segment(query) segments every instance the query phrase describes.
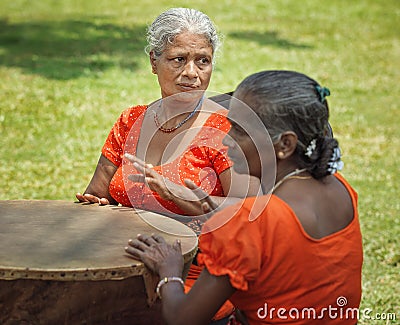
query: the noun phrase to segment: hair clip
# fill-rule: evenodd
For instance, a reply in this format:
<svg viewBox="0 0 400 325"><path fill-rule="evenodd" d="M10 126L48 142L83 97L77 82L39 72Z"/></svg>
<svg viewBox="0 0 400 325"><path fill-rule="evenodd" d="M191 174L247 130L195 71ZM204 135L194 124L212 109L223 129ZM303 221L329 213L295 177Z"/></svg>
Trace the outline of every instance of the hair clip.
<svg viewBox="0 0 400 325"><path fill-rule="evenodd" d="M319 86L320 85L316 85L315 88L316 89L319 96L321 103L324 103L326 101L326 97L330 95L330 90L328 88Z"/></svg>
<svg viewBox="0 0 400 325"><path fill-rule="evenodd" d="M316 139L312 139L314 140L311 140L309 145L308 145L304 154L305 155L310 158L316 148L316 144L317 140Z"/></svg>
<svg viewBox="0 0 400 325"><path fill-rule="evenodd" d="M328 163L328 167L327 171L331 174L332 174L336 173L338 170L341 171L344 165L343 161L341 159L341 152L339 147L337 147L333 149L333 152L331 158Z"/></svg>

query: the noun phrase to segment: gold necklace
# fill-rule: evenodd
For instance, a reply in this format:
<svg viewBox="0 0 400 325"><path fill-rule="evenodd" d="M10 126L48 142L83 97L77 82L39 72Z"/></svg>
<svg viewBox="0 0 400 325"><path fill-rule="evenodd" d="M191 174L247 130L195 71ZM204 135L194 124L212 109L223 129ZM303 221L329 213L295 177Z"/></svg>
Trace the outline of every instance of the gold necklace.
<svg viewBox="0 0 400 325"><path fill-rule="evenodd" d="M283 177L280 181L276 183L272 190L272 193L285 181L289 179L309 179L312 177L310 176L295 176L303 172L307 171L306 167L302 169L297 169Z"/></svg>
<svg viewBox="0 0 400 325"><path fill-rule="evenodd" d="M158 117L156 112L154 112L154 121L156 125L159 130L165 133L170 133L181 127L184 124L191 118L193 117L196 112L201 106L203 102L204 97L202 97L194 109L185 119L180 122L175 126L171 128L164 128L159 121ZM161 109L161 102L163 101L160 101L159 109L160 107Z"/></svg>

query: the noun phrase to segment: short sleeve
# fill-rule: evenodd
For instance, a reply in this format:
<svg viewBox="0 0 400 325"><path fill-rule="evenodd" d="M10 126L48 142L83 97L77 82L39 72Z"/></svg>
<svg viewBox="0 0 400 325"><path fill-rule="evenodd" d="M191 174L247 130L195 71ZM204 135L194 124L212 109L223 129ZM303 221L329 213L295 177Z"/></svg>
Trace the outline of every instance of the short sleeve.
<svg viewBox="0 0 400 325"><path fill-rule="evenodd" d="M221 148L217 150L213 149L210 150L212 151L210 155L212 158L213 156L212 161L214 168L218 175L220 174L227 169L233 166L233 164L229 159L227 155L227 148L225 147L221 147Z"/></svg>
<svg viewBox="0 0 400 325"><path fill-rule="evenodd" d="M241 203L225 209L215 215L203 226L203 230L199 240L199 254L197 258L199 265L206 267L210 274L217 276L228 275L232 286L237 289L244 291L248 290L249 283L256 280L261 269L263 244L261 235L257 221L249 221L249 210ZM221 226L214 226L219 224L224 224Z"/></svg>
<svg viewBox="0 0 400 325"><path fill-rule="evenodd" d="M124 148L128 134L132 126L141 115L145 112L146 106L136 106L125 110L121 114L117 120L114 124L105 142L101 151L103 155L115 165L120 166L122 162Z"/></svg>

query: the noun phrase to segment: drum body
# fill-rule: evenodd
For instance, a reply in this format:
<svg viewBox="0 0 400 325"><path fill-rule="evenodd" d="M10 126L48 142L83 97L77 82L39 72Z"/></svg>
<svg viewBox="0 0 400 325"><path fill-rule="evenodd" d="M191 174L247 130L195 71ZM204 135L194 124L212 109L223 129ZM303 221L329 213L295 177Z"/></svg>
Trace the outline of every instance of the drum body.
<svg viewBox="0 0 400 325"><path fill-rule="evenodd" d="M129 238L135 238L138 233L146 234L159 233L170 243L177 239L181 240L186 272L189 268L197 249L197 237L192 230L173 219L149 212L122 207L94 205L61 201L0 201L0 302L0 324L163 324L161 312L161 303L156 298L154 290L159 279L145 268L143 263L132 258L123 251Z"/></svg>

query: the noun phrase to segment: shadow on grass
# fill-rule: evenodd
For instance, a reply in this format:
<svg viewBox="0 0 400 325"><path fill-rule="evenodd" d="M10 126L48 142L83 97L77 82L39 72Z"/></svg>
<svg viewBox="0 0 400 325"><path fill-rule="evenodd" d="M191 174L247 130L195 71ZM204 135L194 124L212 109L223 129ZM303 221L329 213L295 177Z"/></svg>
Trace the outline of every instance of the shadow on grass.
<svg viewBox="0 0 400 325"><path fill-rule="evenodd" d="M10 67L17 67L28 73L40 75L50 79L66 80L76 78L86 74L102 72L112 67L117 66L130 70L136 69L141 58L145 57L144 50L146 43L145 36L146 26L135 26L130 28L102 22L100 18L95 17L91 20L74 20L10 23L5 20L0 20L0 65Z"/></svg>
<svg viewBox="0 0 400 325"><path fill-rule="evenodd" d="M247 41L256 42L262 46L272 46L284 48L289 49L295 48L296 49L311 49L312 46L305 44L297 44L282 38L280 38L279 34L275 31L258 32L256 31L238 31L229 33L229 36L233 38L246 40Z"/></svg>

